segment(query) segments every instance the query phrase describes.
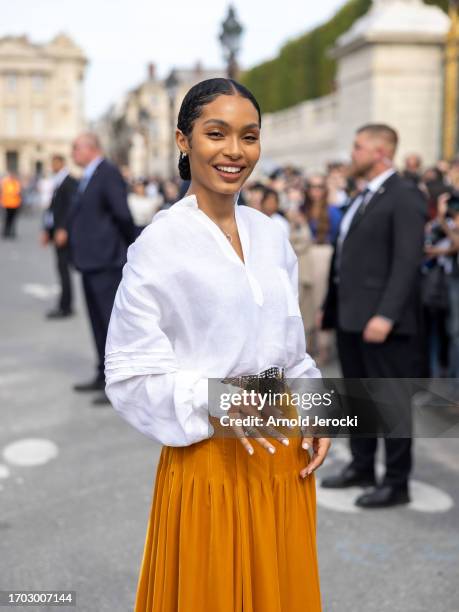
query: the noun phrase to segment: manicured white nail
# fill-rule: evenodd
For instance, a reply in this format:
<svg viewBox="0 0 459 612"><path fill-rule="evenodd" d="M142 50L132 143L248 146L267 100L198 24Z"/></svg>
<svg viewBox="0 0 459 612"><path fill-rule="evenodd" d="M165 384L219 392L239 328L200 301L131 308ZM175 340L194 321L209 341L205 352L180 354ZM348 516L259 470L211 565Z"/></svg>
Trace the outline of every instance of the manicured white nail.
<svg viewBox="0 0 459 612"><path fill-rule="evenodd" d="M309 444L305 441L303 441L302 446L302 448L306 450L309 449Z"/></svg>
<svg viewBox="0 0 459 612"><path fill-rule="evenodd" d="M275 452L275 448L271 447L268 448L268 449L271 454L274 454Z"/></svg>
<svg viewBox="0 0 459 612"><path fill-rule="evenodd" d="M287 439L283 439L282 442L285 446L289 446L289 440Z"/></svg>
<svg viewBox="0 0 459 612"><path fill-rule="evenodd" d="M252 455L254 454L254 449L250 447L250 448L247 449L249 454Z"/></svg>

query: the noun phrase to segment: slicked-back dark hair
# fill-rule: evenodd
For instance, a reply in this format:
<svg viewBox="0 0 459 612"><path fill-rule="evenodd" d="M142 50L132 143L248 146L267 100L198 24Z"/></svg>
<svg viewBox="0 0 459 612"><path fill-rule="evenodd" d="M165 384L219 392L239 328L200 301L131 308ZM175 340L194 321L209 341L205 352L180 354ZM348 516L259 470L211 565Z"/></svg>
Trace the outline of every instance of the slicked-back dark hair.
<svg viewBox="0 0 459 612"><path fill-rule="evenodd" d="M178 117L177 127L186 137L190 138L195 120L201 115L203 107L212 102L220 95L238 95L247 99L251 102L257 111L259 120L259 124L261 127L261 113L259 105L253 94L243 85L231 79L219 78L213 78L199 82L190 89L185 96L181 105ZM189 157L180 154L178 165L180 176L183 180L191 180L191 174Z"/></svg>

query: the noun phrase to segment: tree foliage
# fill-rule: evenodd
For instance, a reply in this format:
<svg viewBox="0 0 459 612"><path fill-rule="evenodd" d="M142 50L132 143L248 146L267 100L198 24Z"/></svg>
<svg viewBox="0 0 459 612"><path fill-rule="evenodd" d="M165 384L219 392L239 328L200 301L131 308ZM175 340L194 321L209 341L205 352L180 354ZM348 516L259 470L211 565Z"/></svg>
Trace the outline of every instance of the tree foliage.
<svg viewBox="0 0 459 612"><path fill-rule="evenodd" d="M263 112L273 112L296 104L305 100L317 98L332 92L335 86L336 62L328 53L340 35L347 31L357 19L365 14L371 6L371 0L349 0L328 22L283 45L277 57L258 65L242 74L240 81L252 91L260 103ZM425 0L427 4L434 4L447 11L448 0Z"/></svg>

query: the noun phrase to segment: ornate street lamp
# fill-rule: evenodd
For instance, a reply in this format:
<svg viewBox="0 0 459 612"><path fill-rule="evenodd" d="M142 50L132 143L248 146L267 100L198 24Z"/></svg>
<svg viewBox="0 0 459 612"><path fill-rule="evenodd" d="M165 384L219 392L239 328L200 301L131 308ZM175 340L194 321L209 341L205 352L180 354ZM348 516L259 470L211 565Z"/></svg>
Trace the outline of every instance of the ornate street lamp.
<svg viewBox="0 0 459 612"><path fill-rule="evenodd" d="M176 173L175 161L176 157L175 152L176 147L175 142L175 110L179 81L177 77L175 69L172 69L165 82L165 85L169 101L169 129L170 133L169 154L169 176L172 180Z"/></svg>
<svg viewBox="0 0 459 612"><path fill-rule="evenodd" d="M226 19L222 22L222 27L219 39L223 48L225 59L227 63L227 70L228 78L235 79L237 76L238 69L236 57L240 49L241 38L243 31L243 26L237 21L235 10L230 4Z"/></svg>
<svg viewBox="0 0 459 612"><path fill-rule="evenodd" d="M458 62L459 38L459 18L458 14L459 0L449 0L449 15L451 23L450 29L447 35L445 47L444 101L443 134L443 157L448 160L452 159L457 153L458 135L458 72L459 66Z"/></svg>

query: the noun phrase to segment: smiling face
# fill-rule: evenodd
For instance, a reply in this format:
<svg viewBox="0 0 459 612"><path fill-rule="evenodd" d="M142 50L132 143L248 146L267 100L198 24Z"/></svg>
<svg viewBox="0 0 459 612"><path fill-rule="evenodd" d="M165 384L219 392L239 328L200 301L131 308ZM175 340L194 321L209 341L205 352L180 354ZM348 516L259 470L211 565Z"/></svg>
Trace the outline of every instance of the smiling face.
<svg viewBox="0 0 459 612"><path fill-rule="evenodd" d="M253 170L260 156L260 130L258 113L251 101L239 95L220 95L213 101L203 106L200 116L194 121L191 135L187 137L178 129L176 136L180 151L188 154L189 158L193 186L223 195L230 195L238 192Z"/></svg>

